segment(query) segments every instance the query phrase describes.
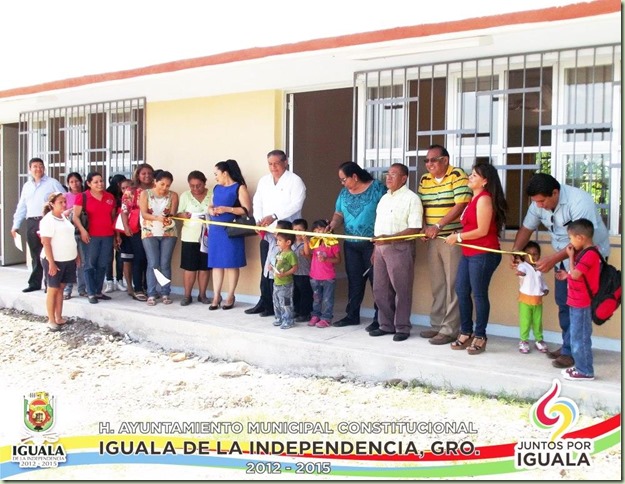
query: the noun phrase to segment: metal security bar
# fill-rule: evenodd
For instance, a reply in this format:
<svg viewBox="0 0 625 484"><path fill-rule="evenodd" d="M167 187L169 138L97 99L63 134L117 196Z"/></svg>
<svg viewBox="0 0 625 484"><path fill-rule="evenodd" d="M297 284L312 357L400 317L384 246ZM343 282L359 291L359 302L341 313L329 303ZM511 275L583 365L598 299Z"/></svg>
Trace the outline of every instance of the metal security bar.
<svg viewBox="0 0 625 484"><path fill-rule="evenodd" d="M135 166L145 161L145 98L137 98L26 112L21 113L19 123L19 143L20 187L28 178L28 161L35 156L43 159L47 169L47 174L65 184L67 173L78 172L84 177L91 172L99 172L106 181L113 175L118 173L130 176Z"/></svg>
<svg viewBox="0 0 625 484"><path fill-rule="evenodd" d="M410 169L409 187L415 189L426 167L418 161L425 156L429 145L438 144L446 146L452 157L451 163L470 172L475 161L487 161L498 167L509 205L509 228L519 228L529 203L524 191L530 178L536 172L550 173L561 182L584 189L593 196L611 233L620 235L621 205L621 117L621 46L608 45L465 60L429 65L408 66L389 69L358 72L354 78L356 108L354 158L369 171L380 176L394 161L406 164Z"/></svg>

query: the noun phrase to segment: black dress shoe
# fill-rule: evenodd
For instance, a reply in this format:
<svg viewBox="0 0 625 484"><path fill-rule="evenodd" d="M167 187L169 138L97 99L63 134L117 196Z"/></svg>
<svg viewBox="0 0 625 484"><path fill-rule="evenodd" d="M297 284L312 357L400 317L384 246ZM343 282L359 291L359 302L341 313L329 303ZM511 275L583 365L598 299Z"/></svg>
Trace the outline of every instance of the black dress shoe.
<svg viewBox="0 0 625 484"><path fill-rule="evenodd" d="M263 311L259 313L260 317L266 317L273 316L276 314L272 311L268 311L264 310Z"/></svg>
<svg viewBox="0 0 625 484"><path fill-rule="evenodd" d="M233 308L236 300L234 296L233 297L231 304L223 304L222 307L223 310L229 310Z"/></svg>
<svg viewBox="0 0 625 484"><path fill-rule="evenodd" d="M263 312L264 311L264 307L262 303L260 302L259 302L252 308L247 309L243 312L246 314L258 314Z"/></svg>
<svg viewBox="0 0 625 484"><path fill-rule="evenodd" d="M396 333L393 337L393 341L397 341L397 342L406 340L409 336L409 333Z"/></svg>
<svg viewBox="0 0 625 484"><path fill-rule="evenodd" d="M371 331L379 329L379 323L376 321L374 321L364 329L368 332L372 332Z"/></svg>
<svg viewBox="0 0 625 484"><path fill-rule="evenodd" d="M359 325L360 323L359 321L355 321L351 320L346 317L342 319L333 323L332 322L332 326L337 327L343 327L351 325Z"/></svg>
<svg viewBox="0 0 625 484"><path fill-rule="evenodd" d="M38 288L29 286L29 287L26 288L22 290L23 293L27 293L37 291L41 289L42 288Z"/></svg>
<svg viewBox="0 0 625 484"><path fill-rule="evenodd" d="M370 332L369 331L369 335L374 337L386 335L395 334L395 331L390 332L382 330L383 329L377 329Z"/></svg>

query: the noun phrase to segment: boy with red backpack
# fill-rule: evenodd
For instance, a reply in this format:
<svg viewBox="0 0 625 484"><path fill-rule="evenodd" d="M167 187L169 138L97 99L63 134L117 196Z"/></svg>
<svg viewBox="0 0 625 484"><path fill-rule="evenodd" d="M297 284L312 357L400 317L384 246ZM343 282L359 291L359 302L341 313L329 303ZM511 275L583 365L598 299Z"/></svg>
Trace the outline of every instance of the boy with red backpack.
<svg viewBox="0 0 625 484"><path fill-rule="evenodd" d="M575 363L574 367L562 370L563 377L568 380L579 381L587 381L594 380L594 374L591 337L592 333L592 294L598 293L602 258L596 250L592 250L594 229L592 222L583 218L571 222L567 227L570 243L565 249L569 257L570 267L568 273L560 271L555 274L558 280L568 280L567 304L570 308L571 351Z"/></svg>

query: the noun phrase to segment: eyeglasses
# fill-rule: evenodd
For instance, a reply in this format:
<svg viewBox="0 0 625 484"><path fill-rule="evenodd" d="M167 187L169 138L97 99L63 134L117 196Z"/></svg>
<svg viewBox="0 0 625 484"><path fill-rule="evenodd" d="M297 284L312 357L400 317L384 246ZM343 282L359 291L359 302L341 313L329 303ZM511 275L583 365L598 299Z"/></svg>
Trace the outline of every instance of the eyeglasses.
<svg viewBox="0 0 625 484"><path fill-rule="evenodd" d="M385 172L384 175L386 177L395 179L396 178L401 176L401 174L397 173L395 173Z"/></svg>
<svg viewBox="0 0 625 484"><path fill-rule="evenodd" d="M344 178L339 178L341 184L344 184L348 178L346 177Z"/></svg>
<svg viewBox="0 0 625 484"><path fill-rule="evenodd" d="M552 213L551 218L551 226L549 227L549 231L554 232L555 230L555 214ZM571 222L571 220L568 221L563 223L562 222L562 227L566 229Z"/></svg>
<svg viewBox="0 0 625 484"><path fill-rule="evenodd" d="M432 163L441 161L444 157L444 155L441 155L441 156L433 158L426 158L423 160L425 164L426 163Z"/></svg>

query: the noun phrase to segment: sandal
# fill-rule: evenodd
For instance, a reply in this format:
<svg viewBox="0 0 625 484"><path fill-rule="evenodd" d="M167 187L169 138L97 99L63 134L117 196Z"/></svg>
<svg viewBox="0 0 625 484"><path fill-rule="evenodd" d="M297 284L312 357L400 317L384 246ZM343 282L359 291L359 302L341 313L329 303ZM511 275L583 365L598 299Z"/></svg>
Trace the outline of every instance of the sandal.
<svg viewBox="0 0 625 484"><path fill-rule="evenodd" d="M142 293L136 293L130 296L135 300L144 302L148 299L146 295Z"/></svg>
<svg viewBox="0 0 625 484"><path fill-rule="evenodd" d="M471 355L476 355L484 352L486 348L487 341L487 337L474 337L472 344L467 348L467 353Z"/></svg>
<svg viewBox="0 0 625 484"><path fill-rule="evenodd" d="M147 305L150 306L155 306L156 304L156 299L154 297L151 297L147 298Z"/></svg>
<svg viewBox="0 0 625 484"><path fill-rule="evenodd" d="M63 295L63 299L66 300L72 299L70 298L72 297L71 293L67 293Z"/></svg>
<svg viewBox="0 0 625 484"><path fill-rule="evenodd" d="M461 350L467 348L472 343L473 339L473 334L469 335L461 333L454 342L451 343L450 346L452 350Z"/></svg>
<svg viewBox="0 0 625 484"><path fill-rule="evenodd" d="M162 298L162 300L163 304L168 305L172 303L172 299L167 295L163 295Z"/></svg>

